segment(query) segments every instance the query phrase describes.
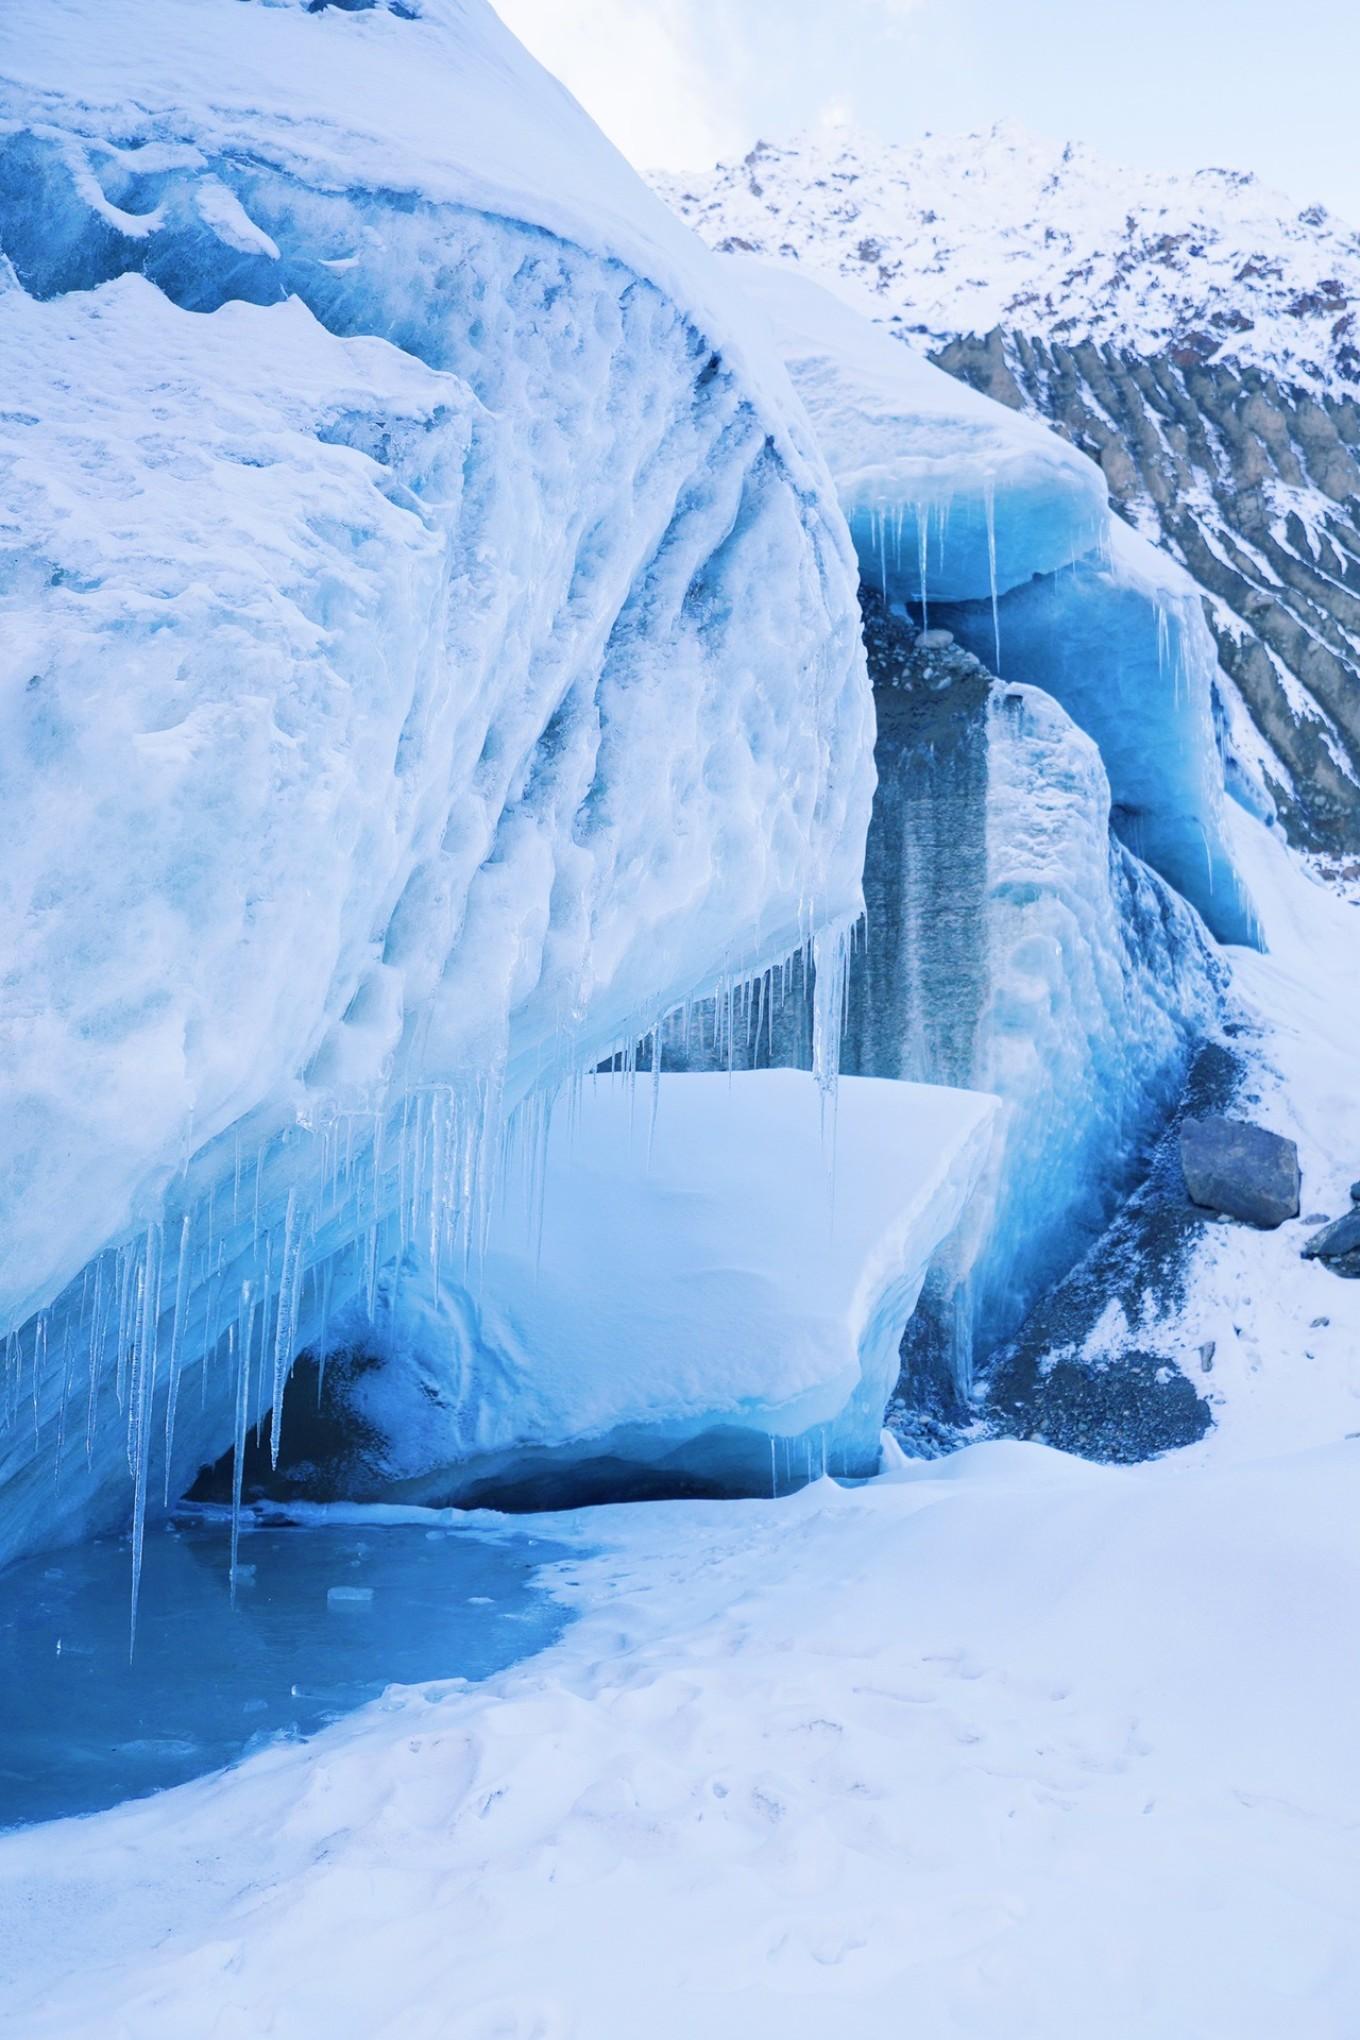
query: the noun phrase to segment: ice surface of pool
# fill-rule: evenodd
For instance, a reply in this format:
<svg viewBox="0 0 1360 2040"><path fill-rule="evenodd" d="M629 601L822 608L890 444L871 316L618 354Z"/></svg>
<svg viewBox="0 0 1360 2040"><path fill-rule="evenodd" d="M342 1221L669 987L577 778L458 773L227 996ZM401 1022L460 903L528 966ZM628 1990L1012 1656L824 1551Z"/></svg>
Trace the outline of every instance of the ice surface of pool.
<svg viewBox="0 0 1360 2040"><path fill-rule="evenodd" d="M565 1625L567 1611L534 1579L536 1568L569 1553L539 1538L424 1525L356 1522L255 1527L242 1535L235 1607L229 1593L229 1538L223 1524L197 1522L148 1534L135 1658L128 1654L130 1552L124 1541L99 1541L25 1562L0 1574L0 1827L97 1810L213 1771L273 1739L303 1737L381 1694L390 1684L486 1677L549 1644Z"/></svg>

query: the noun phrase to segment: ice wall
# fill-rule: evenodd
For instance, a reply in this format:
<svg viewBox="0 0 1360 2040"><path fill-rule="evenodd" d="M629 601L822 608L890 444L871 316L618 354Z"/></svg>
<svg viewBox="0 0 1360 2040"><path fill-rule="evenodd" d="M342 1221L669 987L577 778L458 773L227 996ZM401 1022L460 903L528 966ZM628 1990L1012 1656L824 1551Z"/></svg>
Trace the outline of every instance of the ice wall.
<svg viewBox="0 0 1360 2040"><path fill-rule="evenodd" d="M478 0L366 11L139 0L111 21L97 0L53 0L0 43L0 380L25 400L6 414L0 558L5 1052L0 1079L0 1321L7 1333L0 1554L123 1513L130 1465L139 1511L268 1408L294 1352L419 1235L431 1264L468 1265L482 1224L488 1153L501 1107L585 1061L740 958L758 966L855 913L873 772L852 553L821 462L782 368L726 309L714 266Z"/></svg>
<svg viewBox="0 0 1360 2040"><path fill-rule="evenodd" d="M851 960L842 1068L862 1074L965 1086L998 1094L1005 1106L995 1204L938 1259L907 1345L908 1393L958 1408L972 1362L1014 1331L1030 1305L1093 1241L1135 1179L1149 1141L1176 1097L1194 1041L1214 1022L1224 975L1200 916L1221 936L1246 937L1253 924L1222 836L1223 770L1212 727L1212 651L1192 592L1135 535L1110 519L1098 471L1059 440L955 385L798 274L744 261L733 264L773 320L854 521L876 710L878 784L865 864L866 925ZM662 1038L663 1061L674 1068L806 1063L811 1053L810 986L798 965L671 1021Z"/></svg>
<svg viewBox="0 0 1360 2040"><path fill-rule="evenodd" d="M1259 934L1248 894L1234 865L1224 817L1226 777L1213 701L1217 658L1197 590L1165 555L1119 520L1112 518L1101 549L1060 572L1037 578L1001 596L995 617L982 602L941 611L941 619L1004 678L1040 684L1096 742L1109 779L1114 827L1123 842L1195 905L1214 934L1225 943L1258 946Z"/></svg>
<svg viewBox="0 0 1360 2040"><path fill-rule="evenodd" d="M983 1352L1013 1329L1035 1297L1085 1253L1133 1182L1150 1138L1175 1103L1194 1042L1213 1024L1224 977L1196 915L1110 831L1110 787L1097 747L1052 697L1035 687L994 684L987 698L985 982L978 1015L971 1080L1008 1101L997 1210L985 1260L972 1287L975 1335Z"/></svg>
<svg viewBox="0 0 1360 2040"><path fill-rule="evenodd" d="M887 601L905 602L922 628L945 624L998 675L1045 688L1098 744L1113 790L1115 827L1131 848L1192 902L1221 941L1255 943L1256 924L1224 831L1225 773L1213 705L1217 657L1195 587L1175 564L1112 514L1100 470L1053 432L956 383L833 294L789 268L738 256L728 260L770 323L821 440L851 524L864 581Z"/></svg>

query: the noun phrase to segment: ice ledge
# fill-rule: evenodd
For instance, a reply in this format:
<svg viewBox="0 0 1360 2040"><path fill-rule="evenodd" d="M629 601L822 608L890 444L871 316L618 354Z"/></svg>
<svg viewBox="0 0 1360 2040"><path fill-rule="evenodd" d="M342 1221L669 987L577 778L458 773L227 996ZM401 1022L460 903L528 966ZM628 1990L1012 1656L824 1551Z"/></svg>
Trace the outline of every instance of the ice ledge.
<svg viewBox="0 0 1360 2040"><path fill-rule="evenodd" d="M438 1302L423 1272L404 1273L382 1341L387 1365L364 1377L362 1427L394 1442L390 1461L370 1491L426 1500L477 1499L542 1482L547 1501L572 1488L571 1469L599 1462L703 1480L710 1491L782 1488L819 1472L866 1473L876 1468L883 1411L897 1374L899 1344L932 1258L974 1195L984 1195L999 1102L986 1094L879 1079L845 1078L829 1102L805 1072L774 1070L735 1075L665 1074L659 1080L598 1077L558 1108L548 1135L540 1183L510 1190L495 1213L475 1293L446 1285Z"/></svg>

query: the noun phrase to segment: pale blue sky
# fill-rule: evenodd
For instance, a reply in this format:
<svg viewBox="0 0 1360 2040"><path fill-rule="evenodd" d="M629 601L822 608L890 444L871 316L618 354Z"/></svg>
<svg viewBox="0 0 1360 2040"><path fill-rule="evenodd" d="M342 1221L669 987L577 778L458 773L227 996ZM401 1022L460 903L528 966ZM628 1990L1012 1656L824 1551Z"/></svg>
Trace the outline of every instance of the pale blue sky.
<svg viewBox="0 0 1360 2040"><path fill-rule="evenodd" d="M1191 169L1211 164L1251 170L1303 203L1319 200L1360 226L1360 0L1036 0L1025 6L1006 0L497 0L508 24L567 84L634 162L688 169L839 116L891 140L981 127L1012 116L1042 136L1088 141L1113 160L1141 168Z"/></svg>

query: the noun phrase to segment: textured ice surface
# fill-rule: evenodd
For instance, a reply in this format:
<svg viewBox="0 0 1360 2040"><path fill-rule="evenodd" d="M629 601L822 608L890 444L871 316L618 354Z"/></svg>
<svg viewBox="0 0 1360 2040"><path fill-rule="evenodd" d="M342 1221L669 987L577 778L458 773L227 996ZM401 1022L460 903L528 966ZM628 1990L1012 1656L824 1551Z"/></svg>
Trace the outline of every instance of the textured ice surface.
<svg viewBox="0 0 1360 2040"><path fill-rule="evenodd" d="M713 264L478 1L437 0L406 13L141 0L111 24L96 0L56 0L7 37L0 66L0 384L24 396L4 417L0 788L7 813L0 933L6 968L0 1111L0 1307L9 1338L2 1550L123 1508L127 1457L144 1503L164 1438L171 1487L270 1404L295 1349L419 1231L433 1261L467 1251L496 1104L597 1055L641 1020L740 962L762 963L855 912L872 777L853 557L821 463L782 370L723 312Z"/></svg>
<svg viewBox="0 0 1360 2040"><path fill-rule="evenodd" d="M1116 826L1129 845L1195 905L1220 940L1252 942L1256 927L1223 834L1224 770L1212 706L1217 657L1196 589L1181 569L1111 514L1100 470L1054 433L957 383L861 317L851 304L790 269L747 258L728 258L770 323L822 442L852 527L864 581L888 600L905 600L923 625L945 622L999 675L1045 688L1098 743L1112 787Z"/></svg>
<svg viewBox="0 0 1360 2040"><path fill-rule="evenodd" d="M476 1499L497 1488L560 1497L583 1462L610 1462L620 1483L641 1467L674 1484L697 1480L710 1492L782 1490L820 1472L872 1472L884 1406L896 1377L898 1345L934 1253L958 1221L989 1160L996 1107L993 1099L948 1088L843 1078L831 1103L804 1072L765 1072L590 1078L554 1112L537 1166L507 1178L472 1285L445 1278L439 1297L416 1247L379 1309L378 1347L388 1365L360 1381L359 1424L388 1441L390 1491L412 1500Z"/></svg>
<svg viewBox="0 0 1360 2040"><path fill-rule="evenodd" d="M1192 1042L1213 1022L1222 975L1193 912L1109 832L1110 787L1096 747L1046 693L1003 683L988 694L987 743L985 979L970 1079L1009 1104L997 1213L974 1298L983 1345L1012 1329L1023 1310L1096 1236L1129 1183L1148 1138L1175 1102Z"/></svg>

